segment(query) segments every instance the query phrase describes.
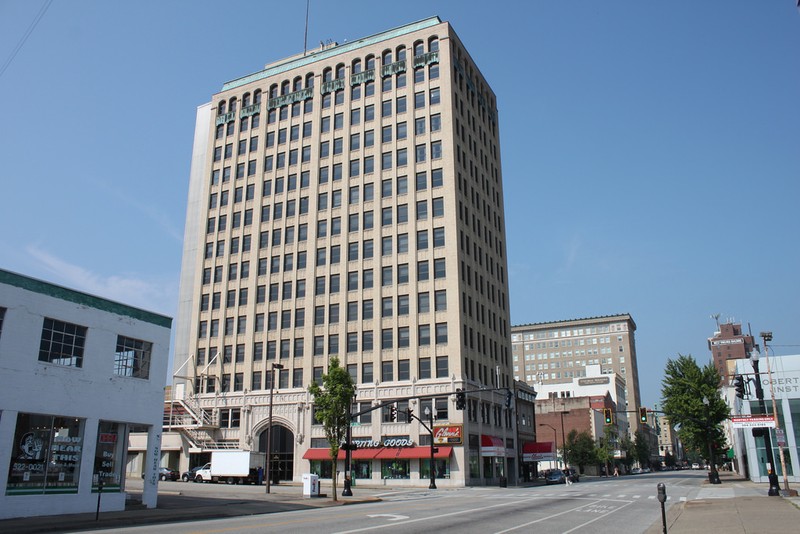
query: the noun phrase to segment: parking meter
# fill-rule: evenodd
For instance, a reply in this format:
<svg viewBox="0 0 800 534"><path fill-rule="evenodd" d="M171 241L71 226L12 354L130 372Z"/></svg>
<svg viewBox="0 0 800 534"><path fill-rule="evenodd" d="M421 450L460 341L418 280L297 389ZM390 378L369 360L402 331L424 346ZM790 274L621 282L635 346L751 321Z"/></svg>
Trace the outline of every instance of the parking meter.
<svg viewBox="0 0 800 534"><path fill-rule="evenodd" d="M665 484L661 483L660 482L657 486L657 497L659 502L664 504L667 498L666 493Z"/></svg>

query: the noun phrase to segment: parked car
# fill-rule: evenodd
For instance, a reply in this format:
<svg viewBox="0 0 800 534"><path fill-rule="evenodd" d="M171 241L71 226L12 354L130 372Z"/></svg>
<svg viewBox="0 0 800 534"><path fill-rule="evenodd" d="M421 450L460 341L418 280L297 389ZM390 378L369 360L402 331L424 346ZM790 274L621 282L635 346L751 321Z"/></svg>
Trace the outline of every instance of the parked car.
<svg viewBox="0 0 800 534"><path fill-rule="evenodd" d="M633 475L640 474L644 473L642 469L637 467L638 468L634 468L629 472Z"/></svg>
<svg viewBox="0 0 800 534"><path fill-rule="evenodd" d="M547 485L556 484L562 484L566 483L566 477L564 472L560 469L553 469L546 475L545 481Z"/></svg>
<svg viewBox="0 0 800 534"><path fill-rule="evenodd" d="M159 480L164 481L168 480L173 481L177 481L180 477L179 471L172 469L168 467L160 467L158 471Z"/></svg>
<svg viewBox="0 0 800 534"><path fill-rule="evenodd" d="M701 469L699 463L693 463L691 467L692 470L697 470Z"/></svg>
<svg viewBox="0 0 800 534"><path fill-rule="evenodd" d="M196 481L196 473L198 470L203 468L203 465L199 465L187 471L182 474L181 479L185 482Z"/></svg>
<svg viewBox="0 0 800 534"><path fill-rule="evenodd" d="M579 482L580 480L580 476L577 470L570 468L568 468L564 470L565 477L566 477L572 482Z"/></svg>

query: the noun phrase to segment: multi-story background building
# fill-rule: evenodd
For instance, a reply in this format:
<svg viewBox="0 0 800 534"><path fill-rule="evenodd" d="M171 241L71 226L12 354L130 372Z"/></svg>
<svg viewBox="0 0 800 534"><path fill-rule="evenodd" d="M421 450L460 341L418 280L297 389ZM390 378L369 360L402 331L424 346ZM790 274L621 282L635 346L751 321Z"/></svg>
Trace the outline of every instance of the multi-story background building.
<svg viewBox="0 0 800 534"><path fill-rule="evenodd" d="M296 479L309 470L329 478L328 446L321 426L315 422L307 385L320 379L336 356L358 384L355 406L360 411L397 398L400 420L392 422L388 409L363 414L354 429L354 477L370 480L393 478L413 484L430 476L429 435L416 421L405 421L404 409L436 411L435 425L447 438L439 448L436 471L453 485L474 484L515 475L514 421L503 391L473 392L482 388L512 388L507 267L496 96L449 24L435 17L342 44L330 43L229 82L206 104L198 107L190 183L175 358L175 401L169 404L167 428L180 436L182 469L203 461L219 446L266 451L266 429L271 428L272 479ZM455 389L468 389L466 411L455 410Z"/></svg>
<svg viewBox="0 0 800 534"><path fill-rule="evenodd" d="M754 346L754 339L752 335L743 333L741 323L734 323L731 319L724 323L718 324L718 328L708 340L708 345L714 365L722 378L722 382L727 385L730 381L737 362L735 361L748 358Z"/></svg>
<svg viewBox="0 0 800 534"><path fill-rule="evenodd" d="M586 366L599 364L602 374L616 373L626 381L625 398L627 405L617 406L618 417L636 413L641 406L634 333L637 327L629 313L610 316L511 326L512 338L513 370L515 378L533 385L572 384L574 379L586 377ZM639 427L638 417L628 417L631 436Z"/></svg>

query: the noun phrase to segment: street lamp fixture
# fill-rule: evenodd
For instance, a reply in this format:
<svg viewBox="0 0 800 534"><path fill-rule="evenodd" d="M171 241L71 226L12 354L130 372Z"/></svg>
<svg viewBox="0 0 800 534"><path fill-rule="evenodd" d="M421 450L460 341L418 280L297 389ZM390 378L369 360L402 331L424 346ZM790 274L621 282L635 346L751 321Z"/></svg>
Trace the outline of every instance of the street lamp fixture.
<svg viewBox="0 0 800 534"><path fill-rule="evenodd" d="M554 463L558 466L557 436L557 432L556 428L548 424L544 423L539 423L538 427L539 426L544 426L549 428L553 430L554 434L554 444L556 448L555 455L555 459Z"/></svg>
<svg viewBox="0 0 800 534"><path fill-rule="evenodd" d="M268 420L266 444L266 467L265 471L266 481L266 493L270 494L271 472L271 431L273 424L273 405L274 391L276 379L276 371L283 369L284 365L277 363L272 363L271 365L272 377L270 383L269 415Z"/></svg>

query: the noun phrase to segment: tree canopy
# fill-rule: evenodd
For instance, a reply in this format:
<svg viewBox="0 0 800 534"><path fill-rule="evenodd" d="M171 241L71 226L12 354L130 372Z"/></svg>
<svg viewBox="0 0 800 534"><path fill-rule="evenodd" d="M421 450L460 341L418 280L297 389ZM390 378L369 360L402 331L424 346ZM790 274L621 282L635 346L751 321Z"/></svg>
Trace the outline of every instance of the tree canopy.
<svg viewBox="0 0 800 534"><path fill-rule="evenodd" d="M679 355L677 359L668 359L662 382L662 399L664 412L673 427L679 425L678 434L687 449L692 449L705 454L710 447L717 449L725 446L725 438L720 424L729 417L730 411L728 406L718 393L721 381L719 373L711 362L701 368L691 355Z"/></svg>
<svg viewBox="0 0 800 534"><path fill-rule="evenodd" d="M314 398L315 418L323 425L326 438L330 446L330 457L333 465L332 476L332 482L333 500L337 500L337 458L341 444L346 438L348 428L350 424L350 412L356 390L352 378L345 368L340 367L338 357L332 357L329 363L327 374L323 374L321 388L315 381L309 385L308 390Z"/></svg>
<svg viewBox="0 0 800 534"><path fill-rule="evenodd" d="M584 466L598 463L597 456L595 449L595 443L591 435L588 431L579 432L574 429L569 432L566 438L565 450L563 452L565 464L578 465L579 471L583 471Z"/></svg>

